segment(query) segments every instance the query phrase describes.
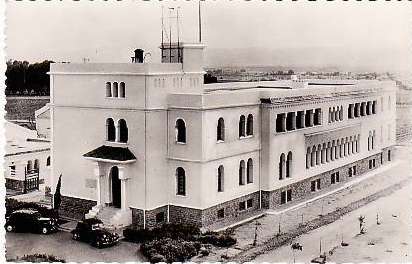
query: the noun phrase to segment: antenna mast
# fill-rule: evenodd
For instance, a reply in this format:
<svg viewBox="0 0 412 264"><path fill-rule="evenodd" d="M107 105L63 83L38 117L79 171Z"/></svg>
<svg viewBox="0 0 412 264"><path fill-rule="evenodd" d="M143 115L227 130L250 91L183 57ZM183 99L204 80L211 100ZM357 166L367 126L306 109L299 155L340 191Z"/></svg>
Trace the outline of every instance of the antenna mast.
<svg viewBox="0 0 412 264"><path fill-rule="evenodd" d="M162 26L161 31L161 60L163 60L164 53L163 55L164 49L164 11L163 13L164 9L163 5L162 4L162 8L161 23L161 28Z"/></svg>
<svg viewBox="0 0 412 264"><path fill-rule="evenodd" d="M198 18L199 34L199 43L203 42L202 41L201 35L202 37L201 30L201 0L199 0L198 11Z"/></svg>
<svg viewBox="0 0 412 264"><path fill-rule="evenodd" d="M171 41L172 37L171 24L171 20L172 16L171 13L174 8L170 8L169 6L169 61L171 64L172 60L172 49L171 44L172 46L172 39Z"/></svg>
<svg viewBox="0 0 412 264"><path fill-rule="evenodd" d="M177 61L178 63L181 62L180 55L180 40L179 23L179 10L180 6L178 6L176 11L177 13L177 48L178 54Z"/></svg>

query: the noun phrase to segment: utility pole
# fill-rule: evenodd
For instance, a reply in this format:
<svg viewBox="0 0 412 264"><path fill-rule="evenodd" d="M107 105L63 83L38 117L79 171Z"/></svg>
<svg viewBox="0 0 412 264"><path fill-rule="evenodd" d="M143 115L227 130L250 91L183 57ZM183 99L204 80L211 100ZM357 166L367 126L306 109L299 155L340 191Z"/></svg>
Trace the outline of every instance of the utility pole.
<svg viewBox="0 0 412 264"><path fill-rule="evenodd" d="M201 25L201 0L199 0L198 7L198 18L199 34L199 43L203 42L202 41Z"/></svg>

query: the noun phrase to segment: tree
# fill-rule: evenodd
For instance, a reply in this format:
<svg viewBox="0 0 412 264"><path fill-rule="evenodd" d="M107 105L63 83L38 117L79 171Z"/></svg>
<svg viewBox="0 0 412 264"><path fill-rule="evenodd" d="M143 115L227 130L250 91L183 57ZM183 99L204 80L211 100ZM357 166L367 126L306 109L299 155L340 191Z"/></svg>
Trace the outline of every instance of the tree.
<svg viewBox="0 0 412 264"><path fill-rule="evenodd" d="M55 194L54 192L53 203L53 208L56 210L58 210L60 206L61 202L61 180L62 174L60 174L59 179L57 184Z"/></svg>

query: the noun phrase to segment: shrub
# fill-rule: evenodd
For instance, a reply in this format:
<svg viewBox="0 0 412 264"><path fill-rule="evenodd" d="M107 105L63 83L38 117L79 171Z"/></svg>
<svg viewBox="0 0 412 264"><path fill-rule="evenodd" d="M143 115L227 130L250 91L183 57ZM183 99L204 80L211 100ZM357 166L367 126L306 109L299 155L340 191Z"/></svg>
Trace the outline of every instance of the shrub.
<svg viewBox="0 0 412 264"><path fill-rule="evenodd" d="M200 234L200 229L194 225L186 224L177 224L167 223L169 224L164 224L160 227L149 230L147 229L137 229L136 227L132 227L126 228L123 232L125 239L130 242L140 243L157 239L168 238L188 240L195 240Z"/></svg>
<svg viewBox="0 0 412 264"><path fill-rule="evenodd" d="M228 233L207 232L206 232L205 234L201 235L198 239L199 242L206 244L211 244L215 246L222 247L229 247L235 244L236 244L237 240Z"/></svg>
<svg viewBox="0 0 412 264"><path fill-rule="evenodd" d="M29 255L25 255L22 257L16 259L16 261L20 261L36 263L45 262L58 262L65 263L65 260L63 259L57 258L56 256L43 254L31 254Z"/></svg>
<svg viewBox="0 0 412 264"><path fill-rule="evenodd" d="M141 250L143 255L148 258L149 261L153 263L154 262L164 261L169 262L183 262L191 259L192 257L197 255L199 251L201 246L199 242L190 241L186 241L180 238L176 239L168 238L164 238L160 239L157 239L143 243L141 246Z"/></svg>
<svg viewBox="0 0 412 264"><path fill-rule="evenodd" d="M38 210L43 217L59 218L58 217L58 212L55 210L46 207L35 203L33 202L25 202L19 201L15 199L9 198L7 198L5 203L6 211L5 215L8 216L13 212L17 210L24 209L34 209Z"/></svg>

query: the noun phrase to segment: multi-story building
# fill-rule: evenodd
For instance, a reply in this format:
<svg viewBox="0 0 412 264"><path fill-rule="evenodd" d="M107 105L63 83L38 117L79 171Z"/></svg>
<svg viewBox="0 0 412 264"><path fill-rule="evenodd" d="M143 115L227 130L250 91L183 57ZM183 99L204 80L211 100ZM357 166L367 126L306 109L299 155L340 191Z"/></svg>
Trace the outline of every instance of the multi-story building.
<svg viewBox="0 0 412 264"><path fill-rule="evenodd" d="M275 209L294 201L313 196L321 189L331 188L371 170L393 159L393 146L395 142L395 83L379 81L314 81L310 84L298 81L274 81L203 84L203 44L180 44L180 56L167 57L169 52L163 53L163 63L83 64L51 64L51 93L52 169L55 187L58 175L62 175L62 213L72 217L100 217L107 223L117 225L134 224L139 227L152 227L163 222L188 222L203 226L221 222L232 222L263 209ZM134 62L144 61L136 58Z"/></svg>

